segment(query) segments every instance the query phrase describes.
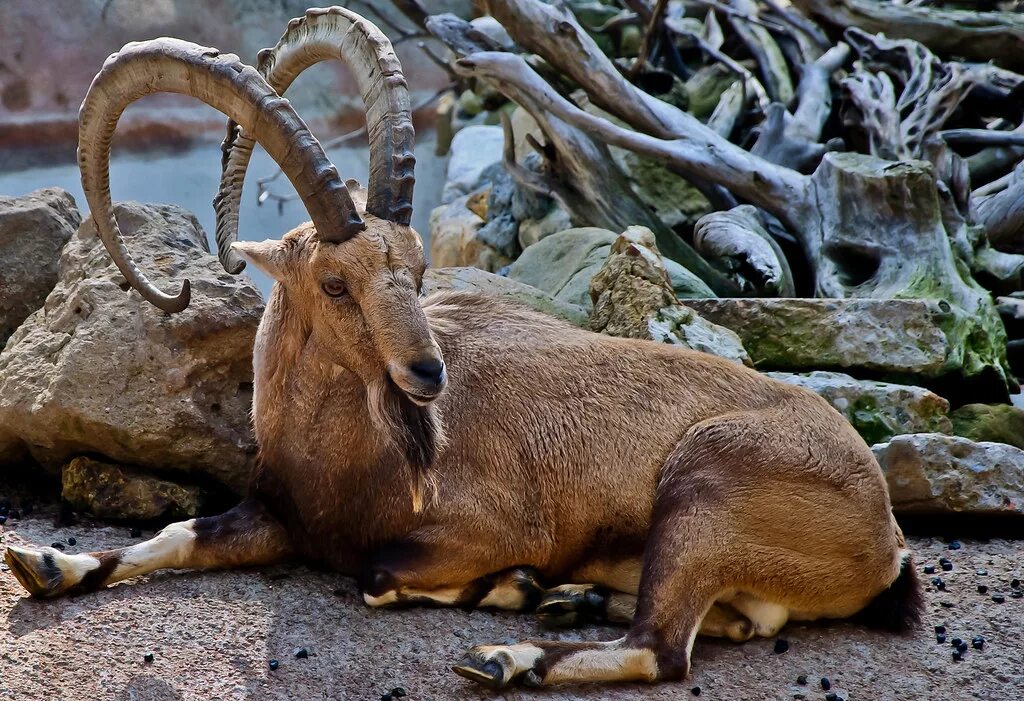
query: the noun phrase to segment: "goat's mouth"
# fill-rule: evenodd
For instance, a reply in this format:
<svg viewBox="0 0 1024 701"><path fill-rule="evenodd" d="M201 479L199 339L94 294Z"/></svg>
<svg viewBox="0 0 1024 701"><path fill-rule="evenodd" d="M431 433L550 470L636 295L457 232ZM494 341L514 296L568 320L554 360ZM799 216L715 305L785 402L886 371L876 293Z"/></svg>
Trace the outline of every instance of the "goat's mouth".
<svg viewBox="0 0 1024 701"><path fill-rule="evenodd" d="M415 404L422 407L430 404L442 394L447 385L447 373L442 363L439 370L428 378L421 373L411 372L405 368L399 367L390 367L388 375L393 386Z"/></svg>

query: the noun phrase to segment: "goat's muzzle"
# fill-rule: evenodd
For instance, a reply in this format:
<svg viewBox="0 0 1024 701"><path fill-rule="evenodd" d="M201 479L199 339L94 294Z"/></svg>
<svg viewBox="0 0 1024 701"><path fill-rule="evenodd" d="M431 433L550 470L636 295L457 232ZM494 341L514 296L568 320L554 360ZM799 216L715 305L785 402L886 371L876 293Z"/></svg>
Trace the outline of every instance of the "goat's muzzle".
<svg viewBox="0 0 1024 701"><path fill-rule="evenodd" d="M428 405L442 393L447 383L447 374L444 362L438 354L428 354L417 358L406 364L395 362L390 363L388 369L390 377L397 387L415 403L421 406Z"/></svg>

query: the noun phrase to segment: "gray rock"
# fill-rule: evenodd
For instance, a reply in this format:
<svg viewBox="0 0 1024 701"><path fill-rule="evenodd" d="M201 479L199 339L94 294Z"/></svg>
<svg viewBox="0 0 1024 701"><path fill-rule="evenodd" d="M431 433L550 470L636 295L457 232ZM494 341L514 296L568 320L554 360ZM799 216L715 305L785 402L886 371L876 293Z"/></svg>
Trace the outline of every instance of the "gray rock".
<svg viewBox="0 0 1024 701"><path fill-rule="evenodd" d="M252 391L252 345L264 303L249 279L227 275L207 249L206 236L192 214L174 206L121 203L114 210L134 259L161 289L176 289L186 277L192 281L192 303L186 311L172 316L160 312L129 288L97 237L90 218L86 220L61 253L58 282L43 306L17 329L0 358L0 464L20 462L27 454L53 473L76 455L91 454L161 472L204 473L239 491L246 485L255 450L249 419Z"/></svg>
<svg viewBox="0 0 1024 701"><path fill-rule="evenodd" d="M572 228L571 217L559 203L553 202L549 210L539 218L530 218L520 222L518 235L521 249L524 249L553 234Z"/></svg>
<svg viewBox="0 0 1024 701"><path fill-rule="evenodd" d="M101 518L147 521L158 520L177 520L193 518L201 512L206 496L202 489L157 478L126 467L98 461L79 456L64 467L62 473L62 499L77 510L87 512Z"/></svg>
<svg viewBox="0 0 1024 701"><path fill-rule="evenodd" d="M931 433L898 436L887 443L876 445L872 448L886 476L894 509L898 512L934 514L965 512L978 515L1024 515L1024 450L1000 443L974 442L965 438Z"/></svg>
<svg viewBox="0 0 1024 701"><path fill-rule="evenodd" d="M948 415L949 403L937 394L920 387L857 379L842 373L816 371L806 374L772 372L764 373L775 379L800 386L816 392L847 418L869 445L890 440L893 436L912 433L952 433L952 424Z"/></svg>
<svg viewBox="0 0 1024 701"><path fill-rule="evenodd" d="M449 203L461 196L470 194L481 185L481 175L490 167L501 162L504 142L502 127L482 125L471 125L459 130L452 139L445 186L442 195L442 203Z"/></svg>
<svg viewBox="0 0 1024 701"><path fill-rule="evenodd" d="M0 351L11 334L31 313L40 308L57 281L57 268L61 249L74 233L82 220L72 196L64 190L52 188L37 190L23 197L0 197Z"/></svg>
<svg viewBox="0 0 1024 701"><path fill-rule="evenodd" d="M726 328L710 323L679 302L671 285L662 257L658 255L653 233L645 227L633 226L616 239L605 262L591 281L590 296L595 301L589 324L592 330L619 337L650 339L720 356L749 366L750 361L737 335Z"/></svg>
<svg viewBox="0 0 1024 701"><path fill-rule="evenodd" d="M427 295L444 291L469 291L514 299L542 312L564 319L578 326L585 327L587 323L587 313L583 308L554 299L551 295L531 286L472 267L428 268L423 280L423 294Z"/></svg>
<svg viewBox="0 0 1024 701"><path fill-rule="evenodd" d="M822 368L846 368L933 378L964 370L963 349L951 344L947 335L951 324L959 323L947 304L934 300L812 299L778 298L774 299L722 299L692 300L689 304L704 317L736 332L758 367L767 370L810 370Z"/></svg>
<svg viewBox="0 0 1024 701"><path fill-rule="evenodd" d="M493 272L511 264L511 258L504 255L480 237L480 231L485 222L481 214L487 214L489 190L485 189L469 195L461 196L450 203L438 206L430 214L430 260L432 265L439 267L451 267L470 266Z"/></svg>
<svg viewBox="0 0 1024 701"><path fill-rule="evenodd" d="M591 280L605 262L618 235L605 229L585 227L572 229L553 234L528 247L509 269L509 277L546 291L557 299L588 308L592 306L589 292ZM714 293L698 278L677 263L663 258L663 263L678 298L713 297Z"/></svg>

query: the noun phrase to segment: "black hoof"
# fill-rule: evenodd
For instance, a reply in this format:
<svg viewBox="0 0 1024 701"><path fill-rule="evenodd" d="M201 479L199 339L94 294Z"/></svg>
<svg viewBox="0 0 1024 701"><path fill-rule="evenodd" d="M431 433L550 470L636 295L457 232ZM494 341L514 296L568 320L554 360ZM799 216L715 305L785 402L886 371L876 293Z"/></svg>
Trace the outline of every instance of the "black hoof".
<svg viewBox="0 0 1024 701"><path fill-rule="evenodd" d="M495 691L503 689L506 685L503 667L497 662L492 660L484 662L472 656L467 656L459 664L452 667L452 671L465 678L483 685Z"/></svg>
<svg viewBox="0 0 1024 701"><path fill-rule="evenodd" d="M607 599L604 593L595 587L584 590L574 590L554 592L545 597L537 607L536 613L540 622L547 627L558 628L567 628L606 622L606 611Z"/></svg>

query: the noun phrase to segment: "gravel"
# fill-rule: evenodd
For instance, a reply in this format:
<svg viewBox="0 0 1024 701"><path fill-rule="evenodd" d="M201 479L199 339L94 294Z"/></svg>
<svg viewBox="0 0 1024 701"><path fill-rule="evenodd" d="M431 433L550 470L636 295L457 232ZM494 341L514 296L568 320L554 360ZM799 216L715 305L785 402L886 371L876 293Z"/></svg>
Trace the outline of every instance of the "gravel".
<svg viewBox="0 0 1024 701"><path fill-rule="evenodd" d="M410 701L476 701L498 697L453 675L449 670L469 645L531 638L610 639L621 635L621 628L595 628L557 633L540 628L529 615L432 609L374 611L363 606L350 579L297 566L215 573L162 572L93 594L50 601L28 600L5 566L0 566L0 700L206 701L210 699L376 699L401 686ZM849 624L795 625L786 627L787 654L775 654L777 640L763 639L742 644L698 639L692 677L682 684L589 686L507 692L506 699L633 701L654 698L690 698L698 686L701 699L792 699L800 693L819 700L826 693L797 683L827 677L837 698L919 700L1016 698L1024 694L1024 600L1008 598L1000 605L976 591L983 580L992 592L1011 593L1012 580L1024 577L1024 541L962 539L956 552L942 539L910 538L919 571L945 557L956 566L945 574L945 591L926 586L927 614L917 633L903 638ZM53 514L41 506L33 517L9 522L0 531L4 544L66 542L73 530L54 526ZM100 526L83 519L73 528L81 553L132 544L126 529ZM940 625L944 634L973 643L955 662L950 645L937 642ZM307 659L295 659L295 649L315 650ZM140 650L154 654L153 661L140 665ZM280 661L275 672L267 660Z"/></svg>

